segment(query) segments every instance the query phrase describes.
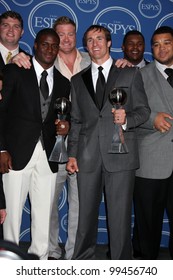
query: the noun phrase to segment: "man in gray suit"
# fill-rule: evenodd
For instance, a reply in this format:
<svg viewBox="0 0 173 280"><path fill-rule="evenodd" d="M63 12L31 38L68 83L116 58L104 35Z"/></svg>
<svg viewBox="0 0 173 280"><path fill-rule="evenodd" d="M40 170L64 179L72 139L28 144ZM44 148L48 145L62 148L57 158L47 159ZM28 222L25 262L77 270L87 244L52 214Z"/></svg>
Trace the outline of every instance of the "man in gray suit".
<svg viewBox="0 0 173 280"><path fill-rule="evenodd" d="M168 76L166 68L173 69L173 29L167 26L163 26L154 31L151 40L153 55L155 60L140 70L143 78L144 86L148 99L149 105L151 109L151 115L147 122L138 129L138 139L140 162L140 168L136 173L136 179L134 195L135 221L134 227L138 230L134 231L133 242L134 256L144 259L156 259L158 256L161 238L164 209L167 208L170 225L170 252L173 259L173 157L172 153L173 149L173 130L172 126L173 116L173 88L166 79L171 80Z"/></svg>
<svg viewBox="0 0 173 280"><path fill-rule="evenodd" d="M139 166L137 145L136 130L135 128L143 123L148 119L150 111L142 82L142 78L138 69L125 67L124 69L116 67L114 61L110 56L111 36L109 30L102 26L96 25L91 25L84 34L84 44L86 45L92 61L91 65L76 75L72 77L71 82L72 111L71 114L71 129L69 133L68 146L69 160L67 164L67 168L68 172L73 173L77 172L77 176L79 195L79 221L73 259L95 259L95 249L96 245L99 208L102 195L103 185L105 188L110 244L111 259L131 259L131 210L135 175L135 171ZM114 121L116 125L122 125L125 130L124 135L128 148L129 152L125 154L112 154L108 153L112 141L114 130ZM119 87L124 89L127 94L127 101L123 108L117 110L113 109L108 99L108 95L114 87ZM98 69L99 65L103 68L102 72L106 81L104 96L101 107L98 106L98 100L95 93L96 83L98 76Z"/></svg>

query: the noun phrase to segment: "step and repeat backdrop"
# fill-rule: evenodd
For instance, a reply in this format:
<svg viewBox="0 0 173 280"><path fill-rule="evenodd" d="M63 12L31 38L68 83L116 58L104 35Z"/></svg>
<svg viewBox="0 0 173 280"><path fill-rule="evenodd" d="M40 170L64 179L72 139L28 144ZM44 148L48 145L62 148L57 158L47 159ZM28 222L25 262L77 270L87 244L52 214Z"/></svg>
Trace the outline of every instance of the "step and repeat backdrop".
<svg viewBox="0 0 173 280"><path fill-rule="evenodd" d="M112 44L111 53L112 57L117 58L123 57L122 49L121 48L123 37L129 30L136 29L142 32L146 41L145 58L151 61L152 57L150 45L150 39L154 30L160 26L165 25L173 26L173 0L135 0L131 1L123 0L66 0L60 1L56 0L52 1L30 0L0 0L0 14L8 10L13 10L19 12L23 18L24 22L24 33L20 41L21 48L31 54L35 36L40 29L44 28L51 27L56 19L61 16L65 15L71 18L75 21L77 28L77 45L78 49L83 50L82 40L83 34L88 27L92 24L97 24L106 26L111 31L112 37ZM59 241L65 243L67 236L67 220L68 216L67 193L66 183L60 198L57 202L59 208L61 228L60 231ZM20 241L30 241L30 208L29 201L27 198L23 213L23 218ZM106 219L104 203L104 197L100 206L98 234L98 242L99 244L108 242L107 236ZM165 213L163 226L161 246L166 247L168 246L169 233L169 226L166 214ZM133 227L134 216L132 211L132 229Z"/></svg>

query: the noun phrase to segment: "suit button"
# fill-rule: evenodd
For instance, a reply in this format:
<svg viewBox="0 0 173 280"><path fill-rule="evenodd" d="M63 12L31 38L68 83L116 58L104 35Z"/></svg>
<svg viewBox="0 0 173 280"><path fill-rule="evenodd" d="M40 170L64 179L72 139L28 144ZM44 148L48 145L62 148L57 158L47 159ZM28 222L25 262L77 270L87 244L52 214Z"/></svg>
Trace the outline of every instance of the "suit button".
<svg viewBox="0 0 173 280"><path fill-rule="evenodd" d="M173 139L171 139L171 142L173 142Z"/></svg>
<svg viewBox="0 0 173 280"><path fill-rule="evenodd" d="M102 115L99 115L99 118L102 118Z"/></svg>

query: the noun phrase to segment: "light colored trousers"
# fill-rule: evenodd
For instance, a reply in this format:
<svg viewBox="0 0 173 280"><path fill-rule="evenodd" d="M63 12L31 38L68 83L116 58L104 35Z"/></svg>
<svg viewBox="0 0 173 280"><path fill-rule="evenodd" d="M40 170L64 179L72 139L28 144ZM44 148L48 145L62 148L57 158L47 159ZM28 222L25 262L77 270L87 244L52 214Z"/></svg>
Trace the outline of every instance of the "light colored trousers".
<svg viewBox="0 0 173 280"><path fill-rule="evenodd" d="M48 255L49 243L49 239L50 217L52 210L52 201L54 196L55 188L56 177L57 173L52 173L49 167L45 152L42 147L41 142L38 142L31 158L27 165L24 169L18 171L10 170L10 172L3 175L4 193L5 191L6 202L7 216L3 226L4 234L4 239L14 242L19 244L20 232L22 217L23 208L28 194L29 192L29 196L31 204L31 245L28 251L30 253L36 254L42 260L47 259Z"/></svg>
<svg viewBox="0 0 173 280"><path fill-rule="evenodd" d="M78 223L79 208L78 193L76 174L70 175L67 172L65 168L66 168L66 164L62 164L60 165L59 166L59 170L57 174L57 177L55 193L53 204L52 211L50 226L50 239L49 256L57 259L61 257L62 253L62 251L58 243L59 231L60 225L58 207L58 202L64 185L67 179L68 189L68 233L67 240L65 246L65 259L71 259L74 251L74 248L75 242Z"/></svg>

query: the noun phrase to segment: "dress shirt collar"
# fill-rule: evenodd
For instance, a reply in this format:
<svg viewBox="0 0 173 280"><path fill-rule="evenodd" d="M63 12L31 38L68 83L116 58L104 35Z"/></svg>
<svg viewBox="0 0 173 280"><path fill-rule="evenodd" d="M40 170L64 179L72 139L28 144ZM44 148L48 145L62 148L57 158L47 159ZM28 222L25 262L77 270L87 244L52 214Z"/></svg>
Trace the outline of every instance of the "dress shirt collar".
<svg viewBox="0 0 173 280"><path fill-rule="evenodd" d="M147 65L146 64L146 63L144 59L141 61L141 62L136 65L133 66L140 68L141 68Z"/></svg>
<svg viewBox="0 0 173 280"><path fill-rule="evenodd" d="M33 64L38 78L39 76L41 79L41 75L44 70L46 70L48 74L48 76L53 76L53 71L54 65L47 69L44 69L38 62L35 58L34 56L33 59Z"/></svg>
<svg viewBox="0 0 173 280"><path fill-rule="evenodd" d="M156 67L167 80L168 75L164 72L166 68L172 68L173 70L173 65L169 66L159 63L156 59L155 61L154 59Z"/></svg>
<svg viewBox="0 0 173 280"><path fill-rule="evenodd" d="M92 73L95 77L96 74L98 77L98 67L101 66L103 67L103 70L102 71L105 77L105 78L107 82L108 75L113 62L113 60L110 56L109 59L106 61L101 65L99 65L95 63L92 61L91 65Z"/></svg>
<svg viewBox="0 0 173 280"><path fill-rule="evenodd" d="M53 86L53 73L54 65L47 69L45 69L39 64L35 58L34 56L33 59L33 63L37 78L38 82L38 86L40 83L41 75L44 70L46 70L48 74L47 79L48 84L49 88L49 96L52 92Z"/></svg>
<svg viewBox="0 0 173 280"><path fill-rule="evenodd" d="M8 54L8 52L11 52L12 53L12 57L19 53L19 46L15 49L14 50L10 50L5 47L1 42L0 45L0 50L2 57L4 61L5 64L6 62L6 58Z"/></svg>
<svg viewBox="0 0 173 280"><path fill-rule="evenodd" d="M58 58L60 72L68 79L71 80L71 77L76 74L82 70L80 65L81 63L82 57L79 51L78 50L77 48L76 51L76 57L73 67L73 74L69 69L67 65L66 65L64 61L60 56L58 53L57 60ZM55 65L56 67L56 63L55 61Z"/></svg>

